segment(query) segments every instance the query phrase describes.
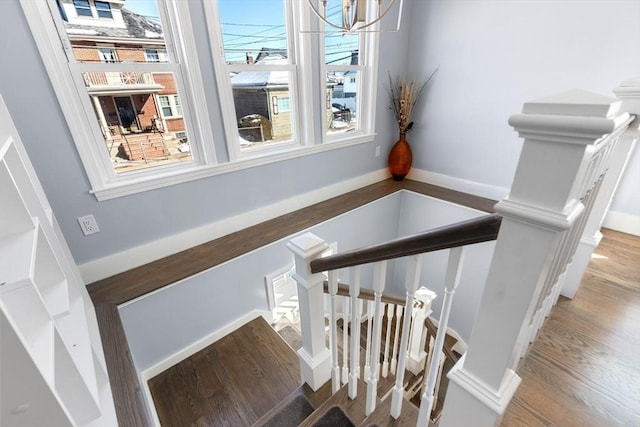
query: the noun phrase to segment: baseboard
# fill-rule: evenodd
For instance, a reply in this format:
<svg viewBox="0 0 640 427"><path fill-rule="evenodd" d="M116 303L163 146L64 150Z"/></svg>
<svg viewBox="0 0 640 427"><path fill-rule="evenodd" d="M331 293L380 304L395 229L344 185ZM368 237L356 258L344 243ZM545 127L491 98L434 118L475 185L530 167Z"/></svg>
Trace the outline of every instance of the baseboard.
<svg viewBox="0 0 640 427"><path fill-rule="evenodd" d="M453 190L475 195L499 201L507 196L509 192L509 188L496 186L462 179L451 176L424 170L416 169L412 169L407 178L422 182L447 188Z"/></svg>
<svg viewBox="0 0 640 427"><path fill-rule="evenodd" d="M509 194L509 188L490 185L466 180L434 172L417 169L412 169L407 178L447 188L453 190L476 195L500 201ZM603 223L603 227L630 234L640 236L640 215L637 215L614 211L609 211L605 217Z"/></svg>
<svg viewBox="0 0 640 427"><path fill-rule="evenodd" d="M355 178L305 193L238 215L210 223L202 226L169 236L98 259L78 265L84 282L88 284L140 266L223 236L314 204L322 200L326 200L380 181L388 177L387 169L382 169Z"/></svg>
<svg viewBox="0 0 640 427"><path fill-rule="evenodd" d="M605 217L602 225L603 227L630 234L637 236L640 236L640 215L636 215L614 211L609 211Z"/></svg>

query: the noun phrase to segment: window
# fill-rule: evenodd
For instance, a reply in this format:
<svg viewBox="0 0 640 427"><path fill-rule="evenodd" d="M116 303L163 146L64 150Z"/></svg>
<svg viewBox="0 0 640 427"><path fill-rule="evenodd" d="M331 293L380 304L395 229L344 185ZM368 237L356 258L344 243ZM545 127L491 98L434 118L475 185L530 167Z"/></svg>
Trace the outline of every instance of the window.
<svg viewBox="0 0 640 427"><path fill-rule="evenodd" d="M98 17L101 18L113 18L112 14L111 9L110 3L102 1L95 1L95 5Z"/></svg>
<svg viewBox="0 0 640 427"><path fill-rule="evenodd" d="M78 16L84 16L93 17L89 0L73 0L73 4L75 8L76 12Z"/></svg>
<svg viewBox="0 0 640 427"><path fill-rule="evenodd" d="M113 19L93 21L94 29L88 29L86 21L77 24L70 18L69 8L80 10L84 16L91 6L90 1L76 0L72 4L53 0L40 1L20 0L50 76L96 197L101 200L161 186L187 179L215 160L211 129L201 88L197 54L190 48L194 42L181 42L191 37L187 3L176 0L145 1L147 8L138 10L139 2L127 2L127 8L136 23L145 27L144 35L140 35L139 28L130 28L129 23L116 8L123 8L124 2L92 2L100 17ZM158 48L143 48L140 39L147 44L157 45ZM143 144L151 144L164 149L147 149ZM188 140L189 150L177 150ZM175 41L170 46L164 42L166 36ZM115 38L99 34L119 34ZM61 41L65 51L56 48ZM169 46L177 48L168 55Z"/></svg>
<svg viewBox="0 0 640 427"><path fill-rule="evenodd" d="M106 63L114 63L118 62L115 49L110 47L106 47L108 48L97 48L99 56L101 62Z"/></svg>
<svg viewBox="0 0 640 427"><path fill-rule="evenodd" d="M290 98L288 97L279 97L281 98L277 98L277 107L280 112L286 112L290 111Z"/></svg>
<svg viewBox="0 0 640 427"><path fill-rule="evenodd" d="M168 62L168 58L166 50L160 49L145 49L145 56L146 62Z"/></svg>
<svg viewBox="0 0 640 427"><path fill-rule="evenodd" d="M161 109L162 117L167 118L178 117L182 116L182 112L179 100L178 95L159 95L158 99Z"/></svg>
<svg viewBox="0 0 640 427"><path fill-rule="evenodd" d="M310 10L304 1L286 0L219 0L205 2L205 15L209 24L212 50L226 126L230 157L232 161L284 150L293 150L319 145L325 142L344 144L362 142L373 139L373 115L375 111L375 84L368 76L375 75L377 32L350 35L322 33L321 37L307 35L312 23ZM326 80L322 83L311 80L319 74ZM323 132L326 136L321 142L314 137ZM318 64L314 58L325 55L325 60ZM310 99L321 100L317 105L309 104ZM333 104L339 102L343 108L336 110ZM313 39L321 40L319 44L313 45ZM319 64L320 70L312 69Z"/></svg>
<svg viewBox="0 0 640 427"><path fill-rule="evenodd" d="M300 145L300 137L298 129L299 117L296 113L296 97L299 74L297 53L293 30L293 16L290 9L291 3L287 0L218 0L216 12L219 18L209 18L217 23L220 31L216 43L222 46L223 58L219 58L218 76L228 105L224 107L230 153L233 160L273 147L277 149ZM289 100L287 108L292 114L281 115L282 109L278 102L280 98Z"/></svg>

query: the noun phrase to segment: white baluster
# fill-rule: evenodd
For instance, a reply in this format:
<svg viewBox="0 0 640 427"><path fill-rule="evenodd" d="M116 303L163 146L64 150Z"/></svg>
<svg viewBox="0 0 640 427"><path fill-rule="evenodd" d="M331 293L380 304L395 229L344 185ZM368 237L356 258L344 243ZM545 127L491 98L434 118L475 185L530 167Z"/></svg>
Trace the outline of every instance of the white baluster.
<svg viewBox="0 0 640 427"><path fill-rule="evenodd" d="M447 330L449 316L454 294L459 283L464 255L463 247L457 247L450 250L445 279L445 293L434 347L428 373L425 382L424 392L422 396L418 420L418 425L427 425L434 403L434 393L441 361L443 348Z"/></svg>
<svg viewBox="0 0 640 427"><path fill-rule="evenodd" d="M386 272L386 261L382 261L374 264L374 277L373 281L374 301L374 322L372 338L372 349L369 362L370 368L369 377L367 383L366 414L367 416L371 414L375 408L377 395L377 388L380 360L381 337L382 329L383 306L381 302L381 297L385 286Z"/></svg>
<svg viewBox="0 0 640 427"><path fill-rule="evenodd" d="M390 349L391 327L395 305L388 303L386 305L387 323L385 343L385 348L383 356L382 373L382 377L386 378L388 374L389 370L389 357Z"/></svg>
<svg viewBox="0 0 640 427"><path fill-rule="evenodd" d="M400 328L404 307L397 305L395 311L395 326L394 335L393 350L390 367L390 372L396 375L397 362L399 349L398 349L400 333L401 326Z"/></svg>
<svg viewBox="0 0 640 427"><path fill-rule="evenodd" d="M349 381L348 394L351 399L357 398L357 389L359 365L360 343L360 302L358 298L360 290L360 266L351 268L351 279L352 283L349 290L352 314L351 321L351 359L349 377Z"/></svg>
<svg viewBox="0 0 640 427"><path fill-rule="evenodd" d="M342 332L343 336L343 357L342 372L342 376L341 380L342 384L346 384L348 382L349 372L349 336L348 332L349 324L349 308L350 300L346 297L341 298L342 302L343 314L342 312L343 324Z"/></svg>
<svg viewBox="0 0 640 427"><path fill-rule="evenodd" d="M330 345L332 356L332 373L331 377L332 381L332 393L336 393L340 387L340 370L338 356L338 344L337 321L337 317L336 300L338 275L336 270L328 271L328 281L330 297Z"/></svg>
<svg viewBox="0 0 640 427"><path fill-rule="evenodd" d="M421 265L421 255L415 255L408 258L405 280L406 296L404 321L397 369L395 385L392 392L391 415L394 419L398 419L401 413L402 406L402 402L404 395L404 375L407 357L408 341L414 295L418 287L418 282L420 277Z"/></svg>
<svg viewBox="0 0 640 427"><path fill-rule="evenodd" d="M366 343L365 358L364 377L365 379L369 378L371 352L372 336L373 319L374 301L367 301L367 330Z"/></svg>

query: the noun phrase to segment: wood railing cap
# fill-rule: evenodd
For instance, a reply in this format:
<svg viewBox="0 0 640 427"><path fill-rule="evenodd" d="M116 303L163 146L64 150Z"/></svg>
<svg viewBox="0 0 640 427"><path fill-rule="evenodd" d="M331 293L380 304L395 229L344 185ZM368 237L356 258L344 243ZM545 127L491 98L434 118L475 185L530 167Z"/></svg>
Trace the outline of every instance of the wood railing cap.
<svg viewBox="0 0 640 427"><path fill-rule="evenodd" d="M495 240L499 230L502 218L495 214L478 217L453 224L432 229L425 232L384 243L316 259L310 262L311 273L316 273L386 260L472 244Z"/></svg>

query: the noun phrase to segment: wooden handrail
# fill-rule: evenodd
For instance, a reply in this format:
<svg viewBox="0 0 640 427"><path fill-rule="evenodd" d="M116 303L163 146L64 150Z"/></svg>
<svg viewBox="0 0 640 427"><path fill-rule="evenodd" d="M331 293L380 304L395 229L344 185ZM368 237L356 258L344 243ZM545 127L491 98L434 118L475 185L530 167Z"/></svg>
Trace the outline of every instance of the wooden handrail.
<svg viewBox="0 0 640 427"><path fill-rule="evenodd" d="M384 303L390 303L396 305L405 306L405 299L401 297L393 295L387 294L381 294L381 301ZM374 301L374 295L373 291L366 289L360 289L359 292L358 298L366 300ZM349 285L340 283L338 285L337 295L344 296L350 296L349 291ZM324 292L329 294L328 282L324 280Z"/></svg>
<svg viewBox="0 0 640 427"><path fill-rule="evenodd" d="M316 273L386 260L423 253L494 240L496 240L502 219L499 215L491 214L437 228L411 236L397 239L386 243L358 249L329 256L311 261L310 268L312 273Z"/></svg>

